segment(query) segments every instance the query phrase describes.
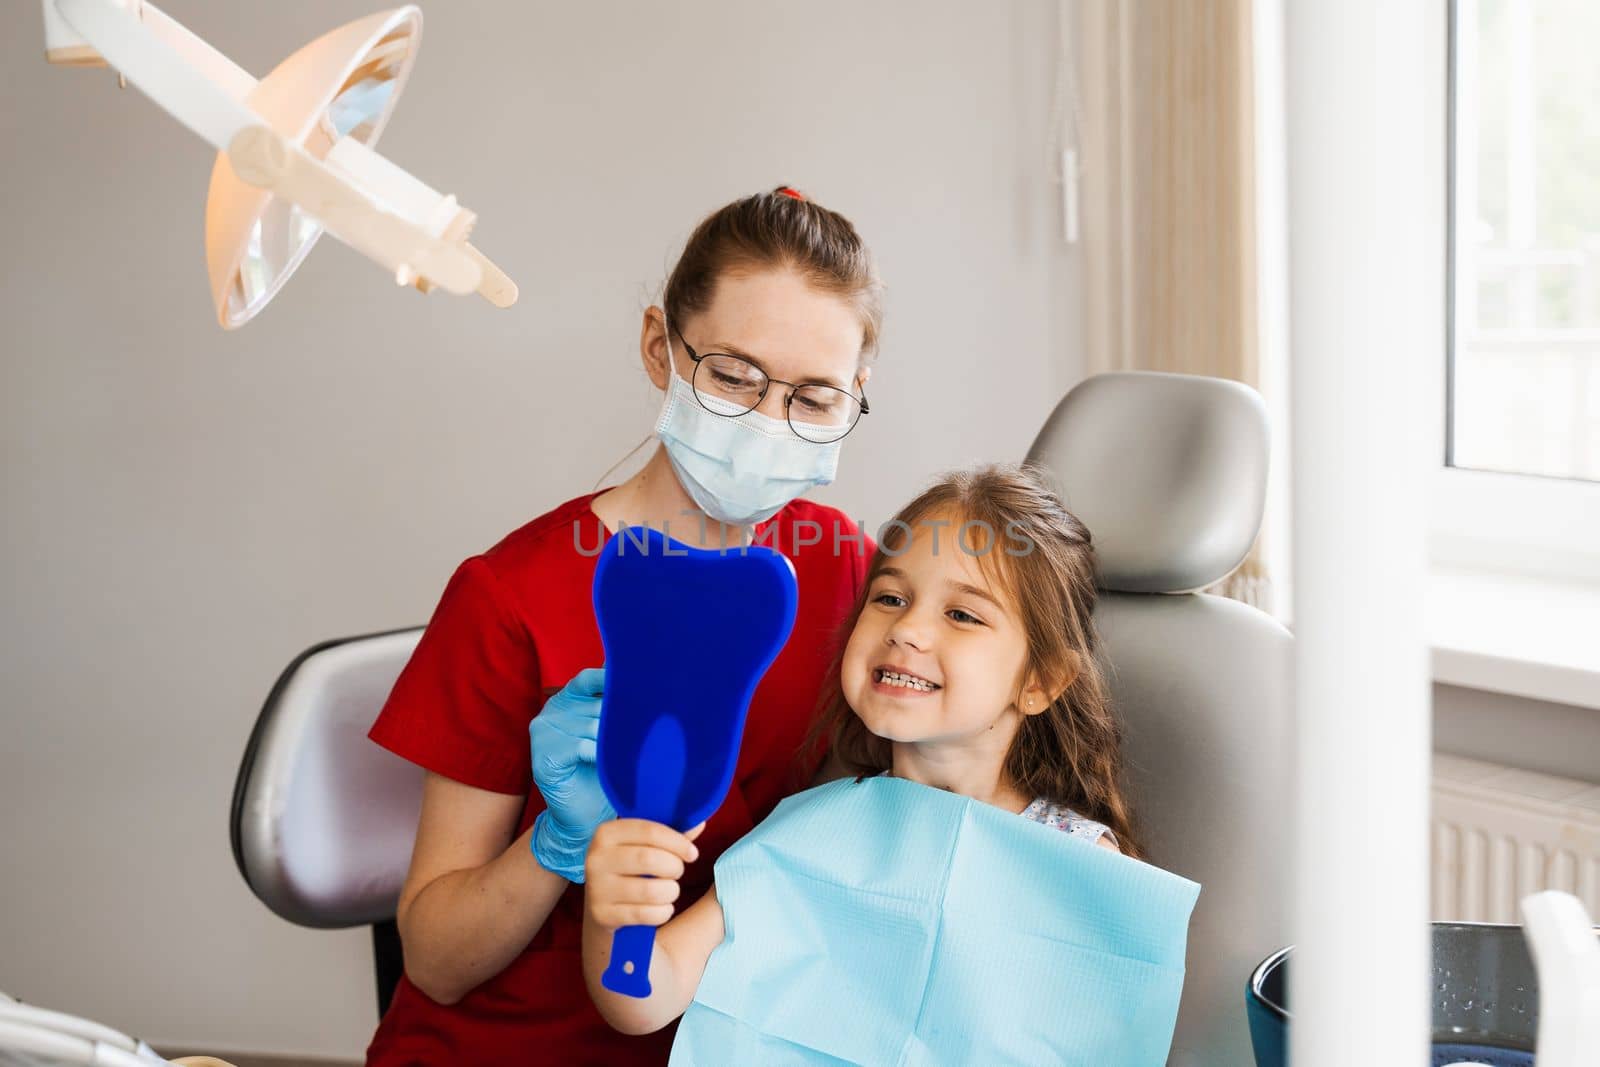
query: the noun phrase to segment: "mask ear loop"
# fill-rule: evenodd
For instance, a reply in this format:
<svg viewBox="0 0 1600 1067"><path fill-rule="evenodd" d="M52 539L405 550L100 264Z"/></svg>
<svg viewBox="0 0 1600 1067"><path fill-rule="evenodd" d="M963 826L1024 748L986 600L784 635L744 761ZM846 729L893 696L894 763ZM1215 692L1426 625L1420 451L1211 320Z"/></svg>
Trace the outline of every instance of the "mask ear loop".
<svg viewBox="0 0 1600 1067"><path fill-rule="evenodd" d="M675 391L675 384L673 380L682 377L676 374L675 356L670 340L671 328L668 322L666 310L663 301L662 310L662 317L665 340L668 354L668 364L667 369L669 376L667 387L667 392L670 398ZM693 392L693 383L688 379L683 379L685 385Z"/></svg>
<svg viewBox="0 0 1600 1067"><path fill-rule="evenodd" d="M669 380L667 388L668 396L668 403L671 403L674 384L670 379L678 377L675 367L675 360L671 343L671 329L668 321L664 298L662 308L662 316L664 335L668 353L668 366ZM743 541L740 546L722 546L725 547L739 547L742 552L757 543L759 522L745 525L722 523L724 530L731 525L741 530ZM692 390L692 383L686 382ZM774 520L764 520L769 522Z"/></svg>
<svg viewBox="0 0 1600 1067"><path fill-rule="evenodd" d="M652 439L656 439L660 424L666 414L664 410L658 415L657 426L657 432L653 432L644 438L619 460L614 463L597 479L592 488L597 491L604 479L624 463L628 461L639 449L650 443ZM670 331L667 335L668 353L669 351L668 367L669 373L673 373L673 361L670 342ZM670 402L672 397L672 384L669 379L663 405L663 410L666 404ZM663 324L666 325L666 316L663 299Z"/></svg>
<svg viewBox="0 0 1600 1067"><path fill-rule="evenodd" d="M671 343L671 330L663 298L662 307L662 317L664 336L668 354L668 370L667 397L665 402L668 407L677 401L674 379L679 377L676 372L675 360ZM737 527L743 531L743 538L745 545L753 543L755 536L755 526ZM725 540L727 526L734 524L721 523L724 539L722 546L724 550L728 547ZM701 526L703 532L705 522L711 518L701 511ZM662 418L666 419L665 408ZM692 388L693 383L686 383Z"/></svg>

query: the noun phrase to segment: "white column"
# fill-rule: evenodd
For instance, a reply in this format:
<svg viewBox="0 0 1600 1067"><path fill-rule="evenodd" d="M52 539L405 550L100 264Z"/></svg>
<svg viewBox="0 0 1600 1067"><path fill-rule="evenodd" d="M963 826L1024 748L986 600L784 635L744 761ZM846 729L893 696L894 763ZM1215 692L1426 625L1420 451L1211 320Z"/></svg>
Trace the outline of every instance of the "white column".
<svg viewBox="0 0 1600 1067"><path fill-rule="evenodd" d="M1290 0L1286 10L1286 57L1297 740L1292 1062L1298 1067L1347 1067L1350 1063L1427 1063L1429 1004L1427 847L1430 729L1423 609L1426 473L1442 454L1442 442L1432 440L1443 398L1429 387L1443 358L1443 108L1443 5L1415 0Z"/></svg>

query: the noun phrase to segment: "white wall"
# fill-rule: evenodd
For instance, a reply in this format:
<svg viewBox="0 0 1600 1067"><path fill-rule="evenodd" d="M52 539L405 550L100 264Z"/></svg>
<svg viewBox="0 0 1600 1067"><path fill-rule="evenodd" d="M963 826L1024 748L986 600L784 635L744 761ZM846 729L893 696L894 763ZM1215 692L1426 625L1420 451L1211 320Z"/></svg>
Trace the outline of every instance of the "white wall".
<svg viewBox="0 0 1600 1067"><path fill-rule="evenodd" d="M1056 30L1052 4L888 3L432 3L413 80L381 147L391 157L480 213L478 243L521 283L522 303L505 313L475 301L398 291L380 270L326 239L273 305L236 335L214 326L204 269L201 216L211 158L201 143L110 74L46 67L35 2L11 4L0 18L0 164L6 195L0 293L0 560L6 575L0 602L0 989L165 1042L200 1047L359 1055L376 1020L366 934L300 931L274 918L245 891L228 854L227 807L236 764L256 712L279 668L317 639L424 621L454 564L545 509L585 490L650 430L657 399L637 364L638 320L683 238L702 214L734 197L789 181L854 218L878 253L890 289L884 351L870 391L874 411L847 444L839 484L817 495L876 526L937 470L975 459L1019 458L1052 405L1080 373L1075 255L1061 245L1046 152ZM258 76L306 39L377 6L369 0L278 0L270 5L168 0L163 6Z"/></svg>

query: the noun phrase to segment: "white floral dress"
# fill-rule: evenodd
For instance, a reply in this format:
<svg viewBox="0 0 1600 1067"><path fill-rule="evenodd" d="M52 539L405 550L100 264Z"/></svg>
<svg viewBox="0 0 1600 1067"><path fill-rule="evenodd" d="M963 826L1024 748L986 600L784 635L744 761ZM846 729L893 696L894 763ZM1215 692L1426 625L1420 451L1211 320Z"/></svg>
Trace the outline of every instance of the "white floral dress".
<svg viewBox="0 0 1600 1067"><path fill-rule="evenodd" d="M1040 796L1018 814L1023 817L1060 830L1092 844L1097 843L1102 836L1107 836L1113 843L1117 842L1114 832L1104 824L1084 817L1069 808L1051 802ZM876 777L890 777L888 770L879 773Z"/></svg>
<svg viewBox="0 0 1600 1067"><path fill-rule="evenodd" d="M1102 835L1109 836L1112 843L1117 842L1114 833L1104 824L1084 817L1066 807L1053 803L1040 796L1019 814L1023 817L1053 827L1092 844L1097 842Z"/></svg>

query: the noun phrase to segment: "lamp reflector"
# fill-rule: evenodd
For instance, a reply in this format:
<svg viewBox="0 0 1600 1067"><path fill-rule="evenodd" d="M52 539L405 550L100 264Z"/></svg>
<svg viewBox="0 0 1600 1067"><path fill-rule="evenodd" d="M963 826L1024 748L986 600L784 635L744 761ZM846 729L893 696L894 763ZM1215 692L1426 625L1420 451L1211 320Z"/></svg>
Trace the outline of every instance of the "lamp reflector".
<svg viewBox="0 0 1600 1067"><path fill-rule="evenodd" d="M321 162L338 139L347 135L370 148L376 144L410 72L420 42L421 11L408 5L355 20L305 45L262 79L246 99L247 106L276 131ZM323 231L323 226L298 206L238 178L223 151L214 162L206 208L206 253L214 301L222 327L234 329L258 314L295 271Z"/></svg>

